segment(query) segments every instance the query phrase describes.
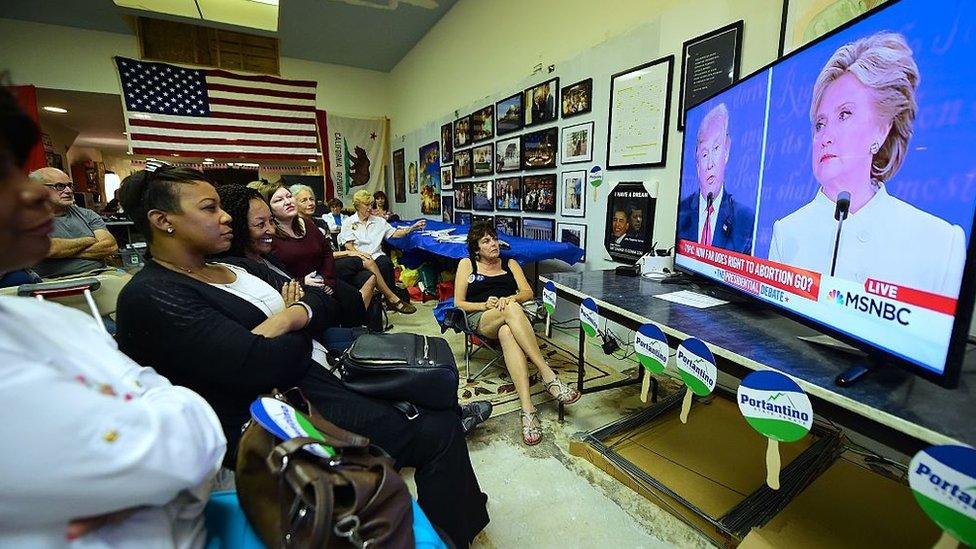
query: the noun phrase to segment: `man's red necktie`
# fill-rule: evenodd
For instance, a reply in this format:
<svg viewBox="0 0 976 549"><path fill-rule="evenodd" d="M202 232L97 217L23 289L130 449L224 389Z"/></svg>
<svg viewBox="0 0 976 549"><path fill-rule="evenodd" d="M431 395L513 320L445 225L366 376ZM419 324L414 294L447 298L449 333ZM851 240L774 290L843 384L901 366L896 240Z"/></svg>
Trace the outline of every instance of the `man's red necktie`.
<svg viewBox="0 0 976 549"><path fill-rule="evenodd" d="M710 246L712 242L712 230L711 217L714 210L714 206L707 206L706 215L706 219L704 224L699 242L706 246Z"/></svg>

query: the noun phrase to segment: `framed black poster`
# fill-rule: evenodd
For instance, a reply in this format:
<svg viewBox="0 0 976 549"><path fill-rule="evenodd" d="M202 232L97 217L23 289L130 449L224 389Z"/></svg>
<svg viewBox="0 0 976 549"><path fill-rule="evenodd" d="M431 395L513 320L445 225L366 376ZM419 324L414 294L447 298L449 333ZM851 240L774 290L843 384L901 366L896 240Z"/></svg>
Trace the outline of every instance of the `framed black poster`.
<svg viewBox="0 0 976 549"><path fill-rule="evenodd" d="M650 196L642 182L622 182L613 188L608 198L605 239L605 247L614 261L630 264L634 263L642 256L653 248L653 227L656 199Z"/></svg>
<svg viewBox="0 0 976 549"><path fill-rule="evenodd" d="M739 78L743 24L743 19L731 24L688 41L684 42L682 59L679 100L678 129L683 132L686 110L696 105L711 96L727 88Z"/></svg>

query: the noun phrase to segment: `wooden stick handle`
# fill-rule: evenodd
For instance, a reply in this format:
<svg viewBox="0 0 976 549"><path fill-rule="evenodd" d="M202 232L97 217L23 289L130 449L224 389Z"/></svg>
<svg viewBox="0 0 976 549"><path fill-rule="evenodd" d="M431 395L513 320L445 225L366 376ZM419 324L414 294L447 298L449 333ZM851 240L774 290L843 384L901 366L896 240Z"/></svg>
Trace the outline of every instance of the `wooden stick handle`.
<svg viewBox="0 0 976 549"><path fill-rule="evenodd" d="M959 541L955 539L952 535L945 531L943 531L941 536L932 549L957 549L959 546Z"/></svg>
<svg viewBox="0 0 976 549"><path fill-rule="evenodd" d="M781 462L779 450L779 442L773 439L768 439L766 455L766 462L767 476L766 483L771 489L778 490L780 486L779 476L781 467Z"/></svg>
<svg viewBox="0 0 976 549"><path fill-rule="evenodd" d="M683 424L686 424L692 403L693 397L693 393L691 389L687 387L685 395L682 402L682 406L680 415L680 419Z"/></svg>
<svg viewBox="0 0 976 549"><path fill-rule="evenodd" d="M640 398L643 403L647 403L649 393L651 377L649 372L645 371L642 383Z"/></svg>
<svg viewBox="0 0 976 549"><path fill-rule="evenodd" d="M546 337L551 337L552 332L551 331L551 323L552 315L548 313L546 315L545 333Z"/></svg>

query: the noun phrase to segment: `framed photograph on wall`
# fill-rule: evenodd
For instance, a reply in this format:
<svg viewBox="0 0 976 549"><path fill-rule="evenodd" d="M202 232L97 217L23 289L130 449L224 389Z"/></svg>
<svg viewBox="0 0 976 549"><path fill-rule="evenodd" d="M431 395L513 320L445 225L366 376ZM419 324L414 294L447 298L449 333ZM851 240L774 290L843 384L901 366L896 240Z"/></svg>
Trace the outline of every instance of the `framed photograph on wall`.
<svg viewBox="0 0 976 549"><path fill-rule="evenodd" d="M453 189L453 171L452 166L441 167L441 189L444 191L448 191Z"/></svg>
<svg viewBox="0 0 976 549"><path fill-rule="evenodd" d="M666 163L668 130L674 62L674 56L670 55L612 75L609 108L607 159L607 169L620 169L642 167L664 167Z"/></svg>
<svg viewBox="0 0 976 549"><path fill-rule="evenodd" d="M494 138L494 107L490 105L478 110L472 114L472 143Z"/></svg>
<svg viewBox="0 0 976 549"><path fill-rule="evenodd" d="M743 19L739 21L684 42L682 60L679 99L678 130L683 132L686 110L698 104L709 97L731 86L739 77L743 28Z"/></svg>
<svg viewBox="0 0 976 549"><path fill-rule="evenodd" d="M546 129L523 134L521 138L522 168L527 170L532 169L556 168L558 145L558 127L551 127Z"/></svg>
<svg viewBox="0 0 976 549"><path fill-rule="evenodd" d="M519 171L521 168L521 141L519 136L496 141L495 151L496 157L495 167L496 173Z"/></svg>
<svg viewBox="0 0 976 549"><path fill-rule="evenodd" d="M472 224L484 222L490 225L494 226L494 216L490 215L484 215L474 214L472 217Z"/></svg>
<svg viewBox="0 0 976 549"><path fill-rule="evenodd" d="M555 78L524 90L523 94L524 128L553 121L558 118L558 104L557 95L559 91L559 78Z"/></svg>
<svg viewBox="0 0 976 549"><path fill-rule="evenodd" d="M573 223L558 222L556 232L558 241L561 242L571 244L583 249L584 253L583 257L580 261L585 262L586 258L586 237L587 229L586 225Z"/></svg>
<svg viewBox="0 0 976 549"><path fill-rule="evenodd" d="M471 149L467 149L454 152L454 162L452 166L453 172L453 180L456 182L461 179L472 177L472 156Z"/></svg>
<svg viewBox="0 0 976 549"><path fill-rule="evenodd" d="M556 174L546 174L544 175L523 176L522 186L523 194L523 211L527 212L556 213Z"/></svg>
<svg viewBox="0 0 976 549"><path fill-rule="evenodd" d="M521 177L515 176L495 179L494 193L495 205L495 209L499 211L521 211L521 200L522 192Z"/></svg>
<svg viewBox="0 0 976 549"><path fill-rule="evenodd" d="M569 217L585 217L585 186L587 179L587 172L584 170L564 172L561 175L562 182L561 205L560 212L562 216Z"/></svg>
<svg viewBox="0 0 976 549"><path fill-rule="evenodd" d="M885 4L887 0L783 0L783 6L779 44L779 58L824 35L852 20Z"/></svg>
<svg viewBox="0 0 976 549"><path fill-rule="evenodd" d="M513 236L517 237L521 236L520 225L520 218L518 217L507 215L495 215L495 227L500 237L509 236Z"/></svg>
<svg viewBox="0 0 976 549"><path fill-rule="evenodd" d="M453 144L452 129L453 125L450 122L441 126L440 143L441 165L444 166L451 164L453 160Z"/></svg>
<svg viewBox="0 0 976 549"><path fill-rule="evenodd" d="M471 152L473 159L473 176L493 175L494 171L494 143L489 143L471 148Z"/></svg>
<svg viewBox="0 0 976 549"><path fill-rule="evenodd" d="M393 151L393 168L394 190L394 198L396 203L406 203L405 164L404 148Z"/></svg>
<svg viewBox="0 0 976 549"><path fill-rule="evenodd" d="M472 213L468 212L455 211L454 223L458 225L466 225L470 226L472 223Z"/></svg>
<svg viewBox="0 0 976 549"><path fill-rule="evenodd" d="M470 145L471 141L471 114L457 119L454 123L454 149L456 149Z"/></svg>
<svg viewBox="0 0 976 549"><path fill-rule="evenodd" d="M523 94L520 92L510 97L503 99L495 104L497 135L500 136L521 130L523 126Z"/></svg>
<svg viewBox="0 0 976 549"><path fill-rule="evenodd" d="M417 163L413 162L410 162L408 168L408 192L411 194L418 194L418 172Z"/></svg>
<svg viewBox="0 0 976 549"><path fill-rule="evenodd" d="M521 227L522 237L532 239L553 241L555 234L555 219L528 217L523 217Z"/></svg>
<svg viewBox="0 0 976 549"><path fill-rule="evenodd" d="M563 127L561 140L563 148L561 159L563 164L567 164L592 161L594 122L588 122L586 123Z"/></svg>
<svg viewBox="0 0 976 549"><path fill-rule="evenodd" d="M451 195L444 195L442 198L442 221L449 223L452 223L454 219L454 197Z"/></svg>
<svg viewBox="0 0 976 549"><path fill-rule="evenodd" d="M493 184L492 180L484 180L472 182L472 209L478 211L494 211L494 206L492 198L492 188Z"/></svg>
<svg viewBox="0 0 976 549"><path fill-rule="evenodd" d="M562 118L567 118L591 112L592 108L592 78L590 78L564 87L561 92Z"/></svg>
<svg viewBox="0 0 976 549"><path fill-rule="evenodd" d="M454 196L455 200L455 208L461 210L470 210L472 206L472 182L457 182L455 185L455 192Z"/></svg>
<svg viewBox="0 0 976 549"><path fill-rule="evenodd" d="M440 177L441 173L440 164L439 142L435 141L419 148L419 167L418 172L421 200L421 214L426 215L439 215L441 206L441 182Z"/></svg>

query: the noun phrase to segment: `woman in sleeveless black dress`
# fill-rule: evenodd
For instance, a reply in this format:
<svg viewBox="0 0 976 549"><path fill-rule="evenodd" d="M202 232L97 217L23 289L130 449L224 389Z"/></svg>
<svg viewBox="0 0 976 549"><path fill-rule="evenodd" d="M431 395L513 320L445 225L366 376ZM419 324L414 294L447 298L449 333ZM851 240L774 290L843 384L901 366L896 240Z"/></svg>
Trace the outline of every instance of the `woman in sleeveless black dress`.
<svg viewBox="0 0 976 549"><path fill-rule="evenodd" d="M473 225L468 233L467 244L470 257L460 260L455 280L455 305L467 313L469 325L488 337L498 339L501 345L505 361L519 397L522 409L522 434L525 445L536 445L541 439L542 433L531 398L528 373L529 362L537 367L548 391L560 402L571 404L580 399L580 393L561 382L549 366L541 352L532 326L520 303L533 299L533 292L519 264L513 259L501 259L496 231L489 223L481 222Z"/></svg>

